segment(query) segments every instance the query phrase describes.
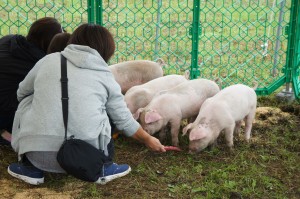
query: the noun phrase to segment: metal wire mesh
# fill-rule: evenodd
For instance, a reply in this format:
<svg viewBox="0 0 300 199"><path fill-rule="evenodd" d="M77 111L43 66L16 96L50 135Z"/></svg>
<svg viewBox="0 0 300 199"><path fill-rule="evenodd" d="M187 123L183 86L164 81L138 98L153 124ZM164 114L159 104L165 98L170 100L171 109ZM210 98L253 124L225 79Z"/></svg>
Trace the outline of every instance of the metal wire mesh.
<svg viewBox="0 0 300 199"><path fill-rule="evenodd" d="M116 39L117 49L115 56L112 60L113 64L124 60L145 59L154 60L160 57L168 63L168 67L163 68L166 74L175 73L179 74L188 69L192 68L191 72L199 72L200 77L211 79L221 77L224 86L239 83L250 85L258 81L259 88L267 90L277 88L284 83L275 82L285 75L286 60L288 41L288 29L290 18L291 1L279 0L261 0L257 1L247 0L218 0L211 1L201 0L199 10L193 7L194 1L183 1L161 0L153 1L135 0L116 1L103 1L103 24L113 32ZM198 53L196 58L191 56L192 45L191 34L197 28L199 29ZM193 27L193 12L199 12L200 18L198 27ZM191 59L197 59L196 65L192 65Z"/></svg>
<svg viewBox="0 0 300 199"><path fill-rule="evenodd" d="M224 82L224 86L236 83L242 83L251 85L253 81L257 81L260 87L264 88L274 82L275 79L283 75L282 70L286 63L287 37L285 33L285 28L288 24L290 15L290 4L286 1L271 0L267 1L266 0L254 1L226 0L228 1L201 1L200 6L200 18L202 29L199 45L199 67L201 77L205 77L212 78L216 76L220 76Z"/></svg>
<svg viewBox="0 0 300 199"><path fill-rule="evenodd" d="M258 94L269 94L287 82L294 81L294 91L299 94L300 87L299 40L300 29L299 24L299 8L294 8L300 5L299 0L192 0L185 1L175 0L158 0L154 1L138 0L88 0L84 1L76 0L62 0L58 1L42 0L10 1L0 0L0 36L19 33L25 35L32 22L39 18L46 16L52 16L60 20L67 31L71 32L80 24L87 21L102 24L113 33L116 45L116 52L109 64L121 62L127 60L135 60L139 59L152 60L161 58L168 64L164 69L165 74L183 74L185 70L190 70L193 78L201 77L210 79L221 78L224 87L233 84L240 83L252 85L255 80L259 85ZM292 33L291 24L293 20L298 22L297 33ZM296 40L297 45L288 43L292 34L297 34ZM290 53L294 45L298 54ZM289 60L295 58L292 66ZM195 16L199 16L199 20L195 20ZM195 49L195 35L196 37L196 52ZM199 7L194 6L198 3Z"/></svg>
<svg viewBox="0 0 300 199"><path fill-rule="evenodd" d="M111 61L113 63L129 60L143 59L154 60L161 57L169 66L164 68L166 74L175 73L179 74L190 67L191 53L191 41L189 31L192 21L192 1L159 1L148 1L142 0L138 1L122 0L123 1L118 0L114 1L103 1L103 25L107 27L114 35L117 48L115 55Z"/></svg>
<svg viewBox="0 0 300 199"><path fill-rule="evenodd" d="M36 20L45 16L58 18L57 19L61 22L63 26L68 32L72 32L79 24L83 22L87 22L87 0L55 0L57 1L49 0L26 0L20 1L4 0L0 0L1 7L0 8L0 37L9 34L19 34L26 35L31 24Z"/></svg>

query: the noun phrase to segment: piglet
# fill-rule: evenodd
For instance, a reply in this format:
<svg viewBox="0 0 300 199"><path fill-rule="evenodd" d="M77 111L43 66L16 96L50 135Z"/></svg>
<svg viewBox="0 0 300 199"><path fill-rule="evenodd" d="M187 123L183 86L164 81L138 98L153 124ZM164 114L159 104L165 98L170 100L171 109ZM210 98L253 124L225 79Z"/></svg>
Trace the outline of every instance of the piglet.
<svg viewBox="0 0 300 199"><path fill-rule="evenodd" d="M130 89L133 86L143 84L147 82L156 78L161 77L163 76L163 72L162 68L165 64L162 59L158 59L158 61L156 62L145 60L141 60L127 61L119 63L112 65L109 66L110 71L112 72L117 82L121 87L122 94L125 94L129 88Z"/></svg>
<svg viewBox="0 0 300 199"><path fill-rule="evenodd" d="M171 128L172 144L174 146L178 146L179 143L178 138L179 129L180 129L181 120L187 118L196 117L203 102L208 98L213 96L219 92L219 88L217 84L211 80L203 79L195 79L184 82L173 88L168 90L163 91L154 97L148 105L144 108L140 108L135 115L135 118L140 118L138 120L143 128L151 135L159 131L160 138L164 139L166 135L165 129L169 123Z"/></svg>
<svg viewBox="0 0 300 199"><path fill-rule="evenodd" d="M183 136L189 131L189 149L191 153L199 152L208 146L214 144L221 131L225 129L225 136L228 147L233 148L233 134L239 132L242 120L245 120L245 137L247 141L250 139L252 124L255 116L257 101L257 97L254 89L256 89L257 85L253 88L241 84L237 84L228 87L222 90L214 96L206 100L203 104L195 121L187 125L183 130Z"/></svg>
<svg viewBox="0 0 300 199"><path fill-rule="evenodd" d="M142 108L146 106L150 102L154 95L163 90L169 89L174 87L183 82L188 81L185 76L177 75L169 75L161 77L152 80L144 84L140 85L134 86L127 91L124 97L126 102L127 106L133 115L139 108Z"/></svg>

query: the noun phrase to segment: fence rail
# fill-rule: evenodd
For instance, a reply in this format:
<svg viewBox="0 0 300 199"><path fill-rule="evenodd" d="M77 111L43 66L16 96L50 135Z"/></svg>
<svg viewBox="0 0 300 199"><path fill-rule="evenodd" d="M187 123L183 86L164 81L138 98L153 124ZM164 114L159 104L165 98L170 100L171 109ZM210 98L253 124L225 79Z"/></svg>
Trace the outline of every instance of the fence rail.
<svg viewBox="0 0 300 199"><path fill-rule="evenodd" d="M224 86L239 83L250 85L255 81L260 85L256 92L260 95L268 95L287 83L292 84L296 97L300 99L300 20L299 16L300 0L220 0L216 1L196 0L181 1L177 0L158 0L154 1L138 0L89 0L85 1L73 0L52 1L48 0L38 0L34 1L2 1L0 11L0 36L12 33L26 34L28 28L33 21L44 16L53 16L59 19L70 33L82 22L88 22L100 24L106 26L114 35L117 49L111 63L115 63L127 60L140 59L155 60L160 57L169 65L163 68L166 74L176 73L181 75L186 70L190 70L192 78L202 77L210 79L221 78Z"/></svg>

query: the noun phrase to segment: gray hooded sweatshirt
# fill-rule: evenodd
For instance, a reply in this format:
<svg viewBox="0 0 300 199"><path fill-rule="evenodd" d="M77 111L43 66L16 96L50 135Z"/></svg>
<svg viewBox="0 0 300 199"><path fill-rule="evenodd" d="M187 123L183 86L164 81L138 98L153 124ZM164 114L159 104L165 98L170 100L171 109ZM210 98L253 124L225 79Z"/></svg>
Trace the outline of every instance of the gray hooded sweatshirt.
<svg viewBox="0 0 300 199"><path fill-rule="evenodd" d="M109 70L107 64L96 50L86 46L74 45L69 45L61 52L67 59L68 90L69 100L68 136L74 135L77 138L84 140L88 142L97 148L103 150L108 156L107 146L111 138L111 128L108 116L109 116L118 129L124 132L125 135L132 136L139 128L139 123L135 121L125 103L120 87ZM37 63L20 84L17 93L18 99L20 103L16 112L13 126L12 139L12 146L19 155L33 151L52 151L57 152L64 141L64 127L62 114L61 91L61 74L60 53L53 53L43 58Z"/></svg>

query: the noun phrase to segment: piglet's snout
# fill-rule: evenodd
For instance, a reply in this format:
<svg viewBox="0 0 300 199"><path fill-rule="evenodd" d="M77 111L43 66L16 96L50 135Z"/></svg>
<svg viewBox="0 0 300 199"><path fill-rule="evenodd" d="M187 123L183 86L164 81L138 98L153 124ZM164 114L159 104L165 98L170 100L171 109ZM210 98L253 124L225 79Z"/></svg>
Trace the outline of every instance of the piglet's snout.
<svg viewBox="0 0 300 199"><path fill-rule="evenodd" d="M191 150L190 149L188 153L191 154L195 154L195 152Z"/></svg>
<svg viewBox="0 0 300 199"><path fill-rule="evenodd" d="M197 152L198 148L195 146L189 146L189 153L191 154L195 154Z"/></svg>

